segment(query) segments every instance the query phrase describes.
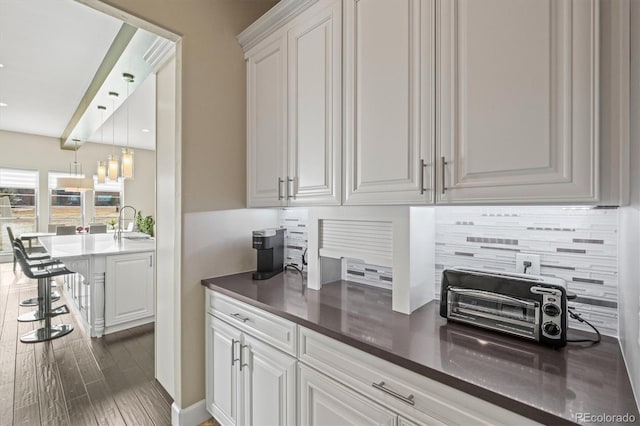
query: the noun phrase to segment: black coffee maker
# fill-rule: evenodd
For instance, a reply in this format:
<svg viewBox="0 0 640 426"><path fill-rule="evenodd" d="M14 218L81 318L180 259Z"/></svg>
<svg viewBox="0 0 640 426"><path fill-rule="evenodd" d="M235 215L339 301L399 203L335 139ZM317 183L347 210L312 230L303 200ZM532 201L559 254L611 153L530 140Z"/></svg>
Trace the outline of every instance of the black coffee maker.
<svg viewBox="0 0 640 426"><path fill-rule="evenodd" d="M266 229L262 230L253 231L253 246L257 251L257 269L252 276L254 280L262 280L270 278L283 271L284 255L284 237L285 229Z"/></svg>

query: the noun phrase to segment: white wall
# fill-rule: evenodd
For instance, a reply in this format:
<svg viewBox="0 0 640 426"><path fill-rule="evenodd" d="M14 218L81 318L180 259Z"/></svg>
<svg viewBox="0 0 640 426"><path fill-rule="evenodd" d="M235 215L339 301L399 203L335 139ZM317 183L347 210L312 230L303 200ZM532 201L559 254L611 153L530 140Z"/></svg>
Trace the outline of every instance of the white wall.
<svg viewBox="0 0 640 426"><path fill-rule="evenodd" d="M0 167L18 168L35 170L39 170L39 230L46 230L49 219L48 190L48 171L69 172L69 164L74 160L74 152L60 149L60 143L58 138L40 136L14 132L0 131L0 150L3 154L0 158ZM125 181L125 204L130 204L147 215L155 216L155 151L135 149L135 160L136 174L134 179ZM111 146L89 143L85 143L78 151L78 161L82 164L84 175L89 176L95 173L98 160L105 160L112 151Z"/></svg>
<svg viewBox="0 0 640 426"><path fill-rule="evenodd" d="M640 405L640 282L638 278L640 274L640 126L640 1L634 0L631 4L631 109L630 113L631 121L630 135L631 145L631 205L620 209L620 243L619 247L620 257L620 340L638 405Z"/></svg>

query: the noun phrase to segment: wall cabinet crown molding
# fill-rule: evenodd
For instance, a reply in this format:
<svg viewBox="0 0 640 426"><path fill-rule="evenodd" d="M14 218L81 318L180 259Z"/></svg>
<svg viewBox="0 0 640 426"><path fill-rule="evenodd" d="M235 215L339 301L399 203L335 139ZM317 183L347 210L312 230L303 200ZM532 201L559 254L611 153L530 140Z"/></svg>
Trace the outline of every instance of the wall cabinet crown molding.
<svg viewBox="0 0 640 426"><path fill-rule="evenodd" d="M298 16L320 0L282 0L252 24L236 37L244 51L248 51L255 46Z"/></svg>

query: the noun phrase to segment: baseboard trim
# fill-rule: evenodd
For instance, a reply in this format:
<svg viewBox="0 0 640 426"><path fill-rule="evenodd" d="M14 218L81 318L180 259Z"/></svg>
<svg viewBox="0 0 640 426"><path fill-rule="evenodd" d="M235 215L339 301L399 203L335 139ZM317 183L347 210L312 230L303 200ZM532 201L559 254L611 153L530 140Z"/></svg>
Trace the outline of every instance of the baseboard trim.
<svg viewBox="0 0 640 426"><path fill-rule="evenodd" d="M206 404L204 399L188 407L182 409L174 402L171 408L171 422L172 426L196 426L210 418L211 416L206 409Z"/></svg>

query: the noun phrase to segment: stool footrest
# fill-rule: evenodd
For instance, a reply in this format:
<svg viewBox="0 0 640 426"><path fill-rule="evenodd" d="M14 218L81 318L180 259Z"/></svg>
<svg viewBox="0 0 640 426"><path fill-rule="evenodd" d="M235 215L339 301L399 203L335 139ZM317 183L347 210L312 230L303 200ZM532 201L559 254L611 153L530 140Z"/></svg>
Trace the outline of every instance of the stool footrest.
<svg viewBox="0 0 640 426"><path fill-rule="evenodd" d="M73 331L73 326L66 324L55 325L53 326L49 324L42 328L37 329L27 333L21 336L20 341L23 343L35 343L47 341L55 339L63 336L68 334Z"/></svg>
<svg viewBox="0 0 640 426"><path fill-rule="evenodd" d="M68 314L69 312L67 305L63 305L58 307L51 310L51 312L43 312L38 310L23 314L19 316L17 320L20 322L25 322L40 321L49 318L55 317L59 315Z"/></svg>
<svg viewBox="0 0 640 426"><path fill-rule="evenodd" d="M20 302L20 306L25 307L34 306L38 306L40 300L42 299L38 297L39 298L34 298L23 300L25 301ZM57 291L52 291L51 294L51 301L54 302L58 301L60 299L60 295Z"/></svg>

